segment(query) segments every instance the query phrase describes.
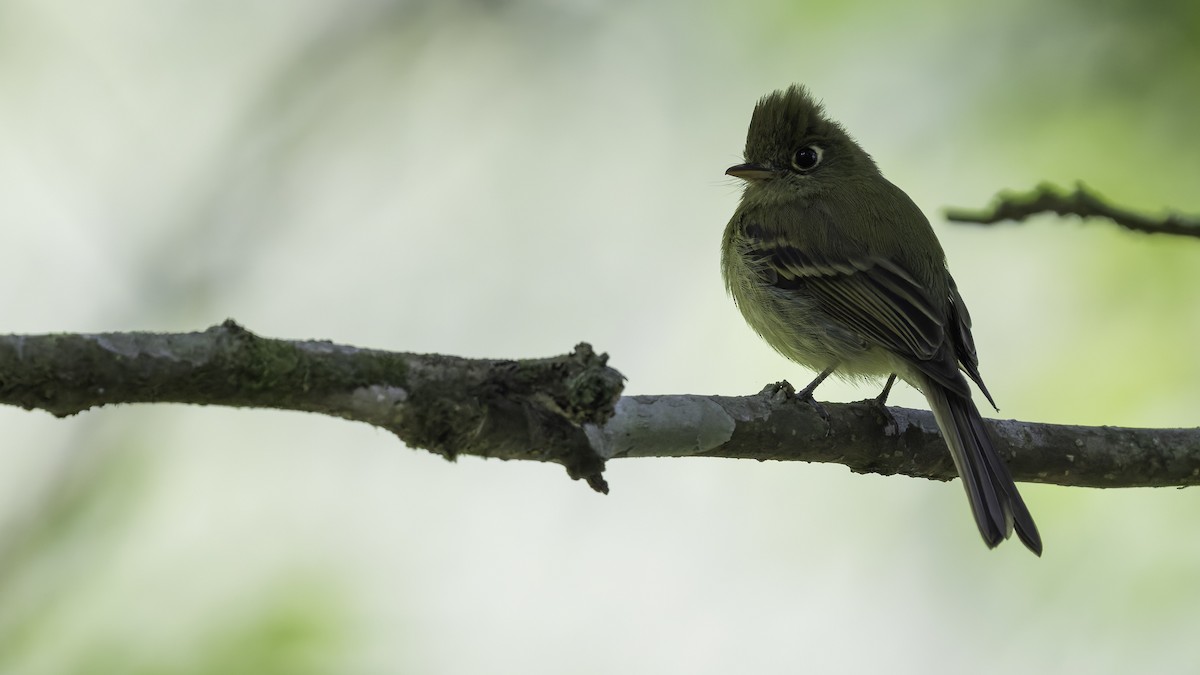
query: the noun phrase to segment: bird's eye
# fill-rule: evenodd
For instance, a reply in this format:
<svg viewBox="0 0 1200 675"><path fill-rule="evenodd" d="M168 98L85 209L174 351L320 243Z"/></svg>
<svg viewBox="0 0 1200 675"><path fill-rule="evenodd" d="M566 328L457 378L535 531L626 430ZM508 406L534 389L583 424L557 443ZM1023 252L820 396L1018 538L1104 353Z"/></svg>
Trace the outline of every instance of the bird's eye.
<svg viewBox="0 0 1200 675"><path fill-rule="evenodd" d="M811 170L818 166L823 157L823 150L818 146L810 145L796 151L793 156L791 161L792 165L797 171L806 172Z"/></svg>

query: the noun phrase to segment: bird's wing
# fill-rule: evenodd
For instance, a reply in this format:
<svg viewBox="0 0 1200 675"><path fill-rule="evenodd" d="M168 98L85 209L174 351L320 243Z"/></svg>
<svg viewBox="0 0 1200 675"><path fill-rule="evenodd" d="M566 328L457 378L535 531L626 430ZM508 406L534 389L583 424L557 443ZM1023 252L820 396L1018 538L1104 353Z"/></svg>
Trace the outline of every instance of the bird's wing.
<svg viewBox="0 0 1200 675"><path fill-rule="evenodd" d="M887 259L870 256L831 259L809 253L781 242L758 241L745 252L759 263L755 266L765 281L786 293L795 293L817 303L819 309L865 339L898 355L952 390L969 396L969 388L959 372L957 356L946 339L947 317L944 310L932 301L928 293L908 272Z"/></svg>
<svg viewBox="0 0 1200 675"><path fill-rule="evenodd" d="M950 304L950 325L956 330L954 343L957 357L961 367L976 384L992 406L998 410L994 401L982 379L978 366L978 359L971 330L971 318L961 295L953 278L949 276Z"/></svg>

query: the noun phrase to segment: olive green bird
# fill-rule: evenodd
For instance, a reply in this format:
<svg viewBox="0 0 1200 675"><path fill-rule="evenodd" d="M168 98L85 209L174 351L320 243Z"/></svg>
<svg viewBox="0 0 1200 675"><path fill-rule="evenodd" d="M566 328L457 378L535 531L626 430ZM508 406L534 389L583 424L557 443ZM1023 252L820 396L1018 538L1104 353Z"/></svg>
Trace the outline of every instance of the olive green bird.
<svg viewBox="0 0 1200 675"><path fill-rule="evenodd" d="M1019 540L1040 557L1042 549L1039 533L971 398L971 389L964 372L995 406L980 375L968 311L947 268L943 251L926 217L905 193L883 177L869 155L799 85L764 96L753 110L742 163L725 172L746 182L741 201L724 232L721 263L727 288L749 325L783 356L821 373L800 395L807 397L830 373L849 378L898 376L925 394L963 483L979 530L987 546L994 547L1016 530Z"/></svg>

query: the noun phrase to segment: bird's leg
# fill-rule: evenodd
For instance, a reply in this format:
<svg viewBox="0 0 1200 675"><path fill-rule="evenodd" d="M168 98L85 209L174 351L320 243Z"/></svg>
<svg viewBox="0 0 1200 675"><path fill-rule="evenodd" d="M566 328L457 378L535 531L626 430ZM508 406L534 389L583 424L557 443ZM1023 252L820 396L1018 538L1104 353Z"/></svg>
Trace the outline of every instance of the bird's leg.
<svg viewBox="0 0 1200 675"><path fill-rule="evenodd" d="M895 373L889 375L882 391L875 400L877 404L881 407L885 405L891 389L897 377Z"/></svg>
<svg viewBox="0 0 1200 675"><path fill-rule="evenodd" d="M890 393L892 387L897 377L896 373L891 373L888 378L881 393L876 398L863 401L870 407L874 407L882 417L885 428L895 428L895 420L891 413L890 409L886 407L886 401Z"/></svg>
<svg viewBox="0 0 1200 675"><path fill-rule="evenodd" d="M834 372L836 365L827 368L820 373L805 387L796 393L796 397L802 400L811 400L813 397L813 393L818 386Z"/></svg>
<svg viewBox="0 0 1200 675"><path fill-rule="evenodd" d="M796 396L799 400L808 402L824 419L828 420L828 415L823 406L818 403L814 398L813 393L818 386L833 373L836 368L836 364L825 369L820 373L803 389L796 393Z"/></svg>

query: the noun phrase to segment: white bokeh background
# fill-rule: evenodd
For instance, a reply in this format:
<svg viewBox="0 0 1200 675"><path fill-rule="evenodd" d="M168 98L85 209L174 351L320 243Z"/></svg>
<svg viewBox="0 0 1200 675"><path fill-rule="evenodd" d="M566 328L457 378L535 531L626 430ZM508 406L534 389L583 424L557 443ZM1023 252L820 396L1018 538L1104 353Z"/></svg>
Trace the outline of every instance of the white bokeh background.
<svg viewBox="0 0 1200 675"><path fill-rule="evenodd" d="M385 2L228 3L40 0L0 4L0 298L5 333L199 330L230 317L264 336L325 339L383 349L508 358L554 355L588 340L628 377L627 393L751 393L782 377L801 384L811 375L773 354L743 323L724 293L717 264L720 235L739 193L722 171L736 161L756 97L795 81L806 83L934 220L974 317L984 373L1007 417L1068 423L1181 426L1196 425L1199 251L1191 244L1051 221L989 229L944 224L939 208L983 205L997 189L1084 178L1116 200L1151 210L1165 204L1199 211L1194 131L1166 111L1196 97L1196 83L1152 62L1143 66L1168 83L1141 98L1108 93L1089 59L1124 44L1105 14L1025 3L986 7L934 0L911 6L857 3ZM556 467L465 458L452 465L373 428L310 415L161 405L104 409L66 420L15 409L0 409L0 662L4 672L666 673L1192 671L1200 556L1199 500L1192 490L1099 491L1023 485L1047 546L1040 561L1014 543L990 552L979 542L958 484L850 474L844 467L716 460L623 460L609 464L610 496L598 496ZM270 605L309 619L308 632L263 638L268 662L213 661L214 645ZM876 393L830 382L820 397L847 401ZM920 396L902 388L892 402L922 407Z"/></svg>

